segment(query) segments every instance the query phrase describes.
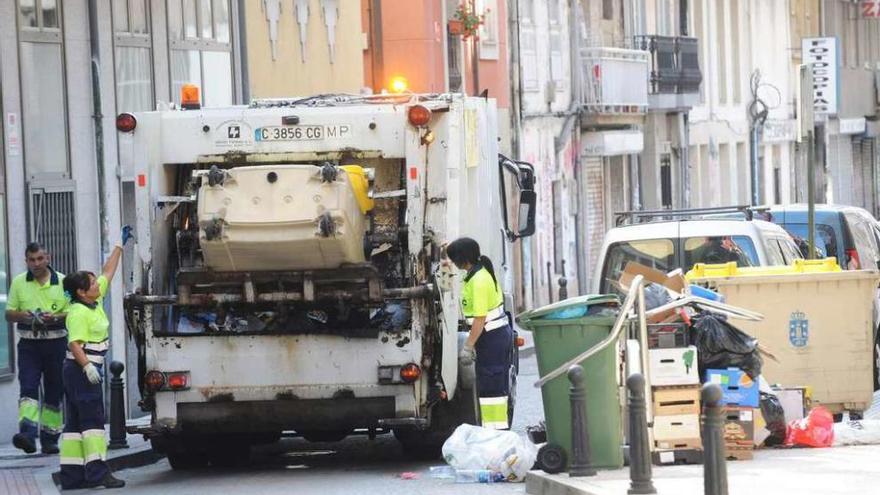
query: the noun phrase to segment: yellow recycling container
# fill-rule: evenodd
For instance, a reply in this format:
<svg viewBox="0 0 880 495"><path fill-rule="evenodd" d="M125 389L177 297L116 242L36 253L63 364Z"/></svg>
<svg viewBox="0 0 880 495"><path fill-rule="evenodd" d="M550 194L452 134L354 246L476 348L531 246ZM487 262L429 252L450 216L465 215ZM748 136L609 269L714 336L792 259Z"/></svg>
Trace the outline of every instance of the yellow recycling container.
<svg viewBox="0 0 880 495"><path fill-rule="evenodd" d="M763 314L765 320L757 322L734 320L733 324L755 338L779 360L764 359L762 374L770 384L813 387L813 402L827 406L832 412L865 410L871 403L873 392L873 360L875 331L873 315L873 302L880 275L877 271L832 271L823 273L795 273L771 275L727 276L696 278L691 282L716 291L724 296L726 303Z"/></svg>
<svg viewBox="0 0 880 495"><path fill-rule="evenodd" d="M835 257L830 257L825 259L815 260L796 259L791 265L744 267L738 267L735 262L720 264L695 264L691 270L687 272L686 279L691 280L699 278L717 277L776 275L801 273L819 273L838 272L842 271Z"/></svg>

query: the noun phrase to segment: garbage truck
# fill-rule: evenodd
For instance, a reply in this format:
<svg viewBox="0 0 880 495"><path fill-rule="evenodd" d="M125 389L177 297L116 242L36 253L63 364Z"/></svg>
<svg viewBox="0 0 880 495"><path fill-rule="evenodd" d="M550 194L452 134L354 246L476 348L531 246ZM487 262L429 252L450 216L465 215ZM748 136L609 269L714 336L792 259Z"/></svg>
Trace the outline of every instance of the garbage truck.
<svg viewBox="0 0 880 495"><path fill-rule="evenodd" d="M117 116L120 156L134 169L136 221L134 290L125 297L126 324L137 345L140 407L152 415L149 424L128 430L146 436L176 470L224 461L247 453L253 444L276 441L282 435L298 435L310 441L337 441L353 433L393 433L405 448L436 452L457 425L480 421L473 367L460 365L457 354L466 336L459 304L461 276L443 263L443 244L465 234L478 240L485 254L495 260L508 303L514 278L512 248L517 240L534 232L536 196L534 167L499 155L495 100L457 94L333 95L255 101L248 105L201 109L197 100L172 108ZM518 350L513 344L510 380L515 392Z"/></svg>

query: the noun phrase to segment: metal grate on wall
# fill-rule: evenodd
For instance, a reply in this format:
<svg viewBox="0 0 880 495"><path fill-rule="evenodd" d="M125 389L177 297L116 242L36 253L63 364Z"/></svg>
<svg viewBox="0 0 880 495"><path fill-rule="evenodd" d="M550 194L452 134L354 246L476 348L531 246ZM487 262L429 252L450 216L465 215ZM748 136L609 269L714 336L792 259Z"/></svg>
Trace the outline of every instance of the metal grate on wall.
<svg viewBox="0 0 880 495"><path fill-rule="evenodd" d="M70 185L46 187L30 186L30 240L38 242L44 245L51 257L53 268L64 273L74 273L77 269L77 256L76 223L74 197L74 185Z"/></svg>

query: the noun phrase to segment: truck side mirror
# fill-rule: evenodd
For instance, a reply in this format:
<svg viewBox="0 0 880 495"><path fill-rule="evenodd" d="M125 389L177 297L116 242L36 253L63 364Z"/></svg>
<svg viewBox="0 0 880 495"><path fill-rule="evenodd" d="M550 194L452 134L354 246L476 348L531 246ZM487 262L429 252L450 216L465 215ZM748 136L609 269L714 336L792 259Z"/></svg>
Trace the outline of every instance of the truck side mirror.
<svg viewBox="0 0 880 495"><path fill-rule="evenodd" d="M519 221L517 237L527 237L533 235L535 231L535 222L537 194L532 190L524 190L520 192L519 201L518 219Z"/></svg>

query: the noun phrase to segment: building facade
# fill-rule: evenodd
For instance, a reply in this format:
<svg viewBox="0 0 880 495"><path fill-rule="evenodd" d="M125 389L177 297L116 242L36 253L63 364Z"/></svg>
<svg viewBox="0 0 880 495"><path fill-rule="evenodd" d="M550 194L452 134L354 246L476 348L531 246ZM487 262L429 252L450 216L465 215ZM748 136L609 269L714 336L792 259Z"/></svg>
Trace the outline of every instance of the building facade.
<svg viewBox="0 0 880 495"><path fill-rule="evenodd" d="M235 0L115 0L107 3L84 0L1 0L0 9L0 111L3 117L0 162L2 186L0 252L0 271L4 276L0 288L5 291L12 276L25 270L23 247L31 240L47 245L56 268L66 273L80 269L99 270L114 243L119 242L119 228L125 223L133 224L133 171L120 168L115 123L117 113L155 109L157 102L175 102L183 83L199 84L203 106L226 105L241 101L243 92L239 37L239 2ZM127 383L137 383L131 341L126 334L122 310L123 293L138 284L131 260L135 250L127 248L123 269L111 287L108 310L111 317L112 359L128 362ZM0 433L4 438L16 431L18 385L15 376L14 333L4 322L0 336ZM136 413L136 394L130 394L129 409Z"/></svg>

